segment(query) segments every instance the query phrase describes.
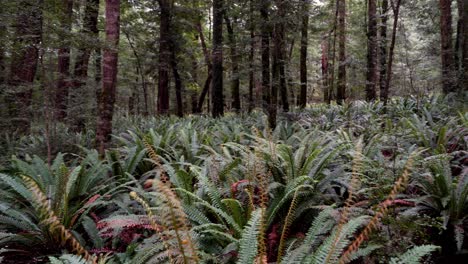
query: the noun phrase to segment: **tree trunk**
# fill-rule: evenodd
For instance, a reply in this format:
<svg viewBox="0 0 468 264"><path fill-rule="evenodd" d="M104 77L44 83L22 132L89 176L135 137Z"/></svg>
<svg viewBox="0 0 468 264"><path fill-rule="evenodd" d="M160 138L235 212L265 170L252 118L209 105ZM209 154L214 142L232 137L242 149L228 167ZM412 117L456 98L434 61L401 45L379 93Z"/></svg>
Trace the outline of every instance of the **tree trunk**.
<svg viewBox="0 0 468 264"><path fill-rule="evenodd" d="M451 4L452 0L439 0L440 14L440 21L441 43L441 50L442 72L442 88L445 94L455 91L455 77L454 72L455 68L454 59L454 53L452 45L452 25Z"/></svg>
<svg viewBox="0 0 468 264"><path fill-rule="evenodd" d="M170 0L158 0L160 7L161 12L160 15L160 29L159 50L158 81L158 100L157 113L163 115L168 114L169 108L169 75L171 54L170 49L170 40L171 36L170 27L171 11Z"/></svg>
<svg viewBox="0 0 468 264"><path fill-rule="evenodd" d="M270 64L270 35L269 10L270 6L269 4L269 0L262 0L261 2L260 11L262 23L261 28L261 50L262 72L262 89L263 107L268 113L270 106ZM270 126L272 125L270 122Z"/></svg>
<svg viewBox="0 0 468 264"><path fill-rule="evenodd" d="M367 65L366 88L366 100L371 101L376 99L377 70L377 49L378 44L377 39L377 5L376 0L368 0L368 29L367 36L368 40L367 51Z"/></svg>
<svg viewBox="0 0 468 264"><path fill-rule="evenodd" d="M396 36L398 25L399 12L400 8L401 0L397 0L396 6L392 0L390 1L394 15L394 20L392 32L392 36L390 46L388 63L386 72L387 72L386 84L386 88L384 91L383 98L385 106L388 103L389 91L391 85L392 71L393 59L394 51L396 40Z"/></svg>
<svg viewBox="0 0 468 264"><path fill-rule="evenodd" d="M144 108L143 115L146 116L149 114L148 107L148 95L146 86L145 75L142 63L141 64L141 59L132 40L130 36L126 30L122 30L125 35L127 39L135 57L136 61L136 67L137 75L139 75L141 79L141 82L144 101Z"/></svg>
<svg viewBox="0 0 468 264"><path fill-rule="evenodd" d="M112 122L116 91L118 64L118 51L120 22L120 0L106 0L106 5L105 14L106 20L105 24L106 42L109 45L104 49L103 64L103 82L100 100L98 115L96 139L98 150L101 156L104 155L106 149L111 140L112 126Z"/></svg>
<svg viewBox="0 0 468 264"><path fill-rule="evenodd" d="M278 20L276 21L275 30L276 37L275 38L277 49L276 53L279 73L279 89L281 96L281 100L284 112L289 112L289 104L287 91L286 76L285 67L286 69L286 59L285 36L285 30L286 10L287 0L276 0L276 3L278 15Z"/></svg>
<svg viewBox="0 0 468 264"><path fill-rule="evenodd" d="M85 13L83 23L83 28L81 33L84 38L80 44L81 47L77 50L77 55L75 63L73 83L71 85L73 90L80 90L86 83L88 76L88 69L90 56L94 47L100 56L100 48L89 46L88 42L99 38L99 32L97 26L99 11L99 0L89 0L86 2ZM73 122L77 130L81 131L84 127L84 121L81 115L79 115L74 117L75 120ZM96 55L96 60L99 60L99 65L96 64L97 71L101 71L100 62L101 57ZM101 95L100 90L97 97L97 105L99 105L99 96ZM101 78L101 74L96 74L96 78Z"/></svg>
<svg viewBox="0 0 468 264"><path fill-rule="evenodd" d="M175 43L171 43L171 65L174 79L175 83L176 99L176 105L177 107L176 112L178 117L183 117L184 111L182 96L182 81L180 75L178 71L178 66L176 56L176 48L174 47Z"/></svg>
<svg viewBox="0 0 468 264"><path fill-rule="evenodd" d="M324 102L329 102L329 98L328 73L329 69L328 68L328 41L330 41L325 36L322 40L321 46L322 50L321 64L322 80L324 96Z"/></svg>
<svg viewBox="0 0 468 264"><path fill-rule="evenodd" d="M338 24L337 28L338 38L339 43L338 46L338 55L339 59L338 74L337 97L337 104L343 104L346 98L346 42L346 21L345 23L346 15L346 5L345 0L338 0Z"/></svg>
<svg viewBox="0 0 468 264"><path fill-rule="evenodd" d="M17 129L19 133L24 134L28 132L30 128L31 113L30 109L31 105L34 80L39 57L39 47L42 37L42 24L43 16L42 12L43 4L43 0L21 0L18 4L19 9L16 15L15 27L16 29L13 47L17 48L12 53L10 73L8 80L8 84L14 89L7 98L7 102L9 106L9 115L11 118L11 126Z"/></svg>
<svg viewBox="0 0 468 264"><path fill-rule="evenodd" d="M249 64L249 95L248 101L249 99L248 111L249 113L253 110L255 106L253 93L255 82L255 77L254 75L255 71L254 67L255 43L255 23L253 18L254 8L254 1L252 0L250 2L249 22L250 38L250 43Z"/></svg>
<svg viewBox="0 0 468 264"><path fill-rule="evenodd" d="M386 99L385 95L388 95L386 78L387 74L386 72L387 68L387 31L388 9L388 0L382 0L381 22L380 27L380 73L379 77L380 91L380 97L381 101L385 101Z"/></svg>
<svg viewBox="0 0 468 264"><path fill-rule="evenodd" d="M459 65L458 67L459 73L458 83L458 87L460 91L468 90L468 3L464 0L457 0L459 20L458 23L457 40L458 52L457 50L458 57L457 61Z"/></svg>
<svg viewBox="0 0 468 264"><path fill-rule="evenodd" d="M201 92L196 111L196 113L200 113L202 110L203 105L206 95L207 95L211 85L212 77L212 65L209 52L206 44L202 28L201 23L202 22L198 21L196 28L198 32L203 52L205 58L205 62L207 66L207 78L204 85L202 92Z"/></svg>
<svg viewBox="0 0 468 264"><path fill-rule="evenodd" d="M70 47L71 43L70 41L71 37L70 35L72 23L73 7L73 0L63 0L61 10L64 12L60 14L60 22L61 28L64 32L64 35L61 36L62 41L61 46L58 51L58 78L56 86L55 103L55 109L56 119L60 121L64 120L66 116L67 105L68 91L70 83L70 73L69 69L70 65Z"/></svg>
<svg viewBox="0 0 468 264"><path fill-rule="evenodd" d="M213 0L213 51L212 55L213 59L212 73L213 71L212 88L212 116L216 118L217 117L223 116L224 112L223 84L223 10L224 6L223 4L223 0Z"/></svg>
<svg viewBox="0 0 468 264"><path fill-rule="evenodd" d="M231 78L232 78L231 86L232 98L233 102L232 103L232 107L235 112L239 112L241 110L240 93L240 80L239 67L238 56L237 52L236 41L233 28L234 25L229 18L226 13L224 16L227 29L228 37L230 44L231 59L232 69L232 74ZM236 19L233 20L236 22Z"/></svg>
<svg viewBox="0 0 468 264"><path fill-rule="evenodd" d="M301 85L300 92L299 105L301 108L305 108L307 103L307 59L308 37L309 15L308 9L309 10L309 0L303 0L303 11L304 13L302 19L301 41L300 62L300 77ZM323 68L322 71L323 73Z"/></svg>

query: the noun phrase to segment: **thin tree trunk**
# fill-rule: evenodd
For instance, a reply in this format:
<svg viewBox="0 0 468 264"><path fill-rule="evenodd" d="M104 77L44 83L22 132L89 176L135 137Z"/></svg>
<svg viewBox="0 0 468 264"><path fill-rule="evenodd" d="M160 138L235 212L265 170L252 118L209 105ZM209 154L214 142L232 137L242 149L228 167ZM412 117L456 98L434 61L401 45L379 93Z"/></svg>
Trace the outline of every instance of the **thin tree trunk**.
<svg viewBox="0 0 468 264"><path fill-rule="evenodd" d="M346 98L346 4L345 0L338 0L338 28L337 26L339 44L338 51L339 62L338 71L338 76L337 97L337 104L343 104Z"/></svg>
<svg viewBox="0 0 468 264"><path fill-rule="evenodd" d="M252 0L250 2L249 22L250 38L250 43L249 64L249 96L248 100L249 100L248 110L249 114L253 109L255 105L253 97L253 92L255 83L255 79L254 75L255 71L254 66L255 44L255 25L253 17L254 9L254 1Z"/></svg>
<svg viewBox="0 0 468 264"><path fill-rule="evenodd" d="M99 32L97 26L99 10L99 0L88 0L86 3L84 20L83 21L83 28L81 33L84 38L83 43L81 43L81 47L77 50L77 55L74 70L74 78L70 88L76 90L80 90L86 83L88 76L88 69L90 56L93 48L88 46L86 42L100 38L99 37ZM84 121L81 114L74 117L73 122L77 130L81 131L84 127ZM96 71L100 72L96 74L96 78L101 78L100 56L96 56L96 62L100 62L96 66ZM99 105L99 97L101 93L97 91L98 94L97 99L97 105ZM98 46L96 49L97 54L100 55L100 50Z"/></svg>
<svg viewBox="0 0 468 264"><path fill-rule="evenodd" d="M144 71L143 66L141 62L141 59L132 40L131 40L130 36L126 30L122 30L126 37L132 50L136 60L137 74L140 75L144 101L144 108L143 115L146 116L149 114L148 107L148 98Z"/></svg>
<svg viewBox="0 0 468 264"><path fill-rule="evenodd" d="M270 46L270 34L269 9L270 9L269 0L261 0L260 12L262 21L261 30L261 50L262 72L262 89L263 107L269 114L270 104L271 104L270 99ZM273 125L270 121L270 127Z"/></svg>
<svg viewBox="0 0 468 264"><path fill-rule="evenodd" d="M289 111L289 105L287 89L286 74L285 70L286 66L286 60L285 53L286 55L285 42L285 25L284 25L286 17L286 8L287 0L277 0L277 3L276 3L279 20L276 23L276 39L277 43L276 44L278 49L276 54L279 71L279 90L281 95L281 99L284 113Z"/></svg>
<svg viewBox="0 0 468 264"><path fill-rule="evenodd" d="M321 46L322 50L321 66L322 74L322 80L324 95L324 102L329 102L329 98L328 71L329 73L328 64L328 54L329 50L328 45L328 41L330 41L325 36L322 40Z"/></svg>
<svg viewBox="0 0 468 264"><path fill-rule="evenodd" d="M239 112L241 110L240 93L240 82L239 65L238 58L235 35L234 36L233 24L225 12L224 17L227 29L228 37L230 43L230 47L232 70L232 76L231 89L233 102L232 103L232 107L235 112ZM236 19L233 20L236 22Z"/></svg>
<svg viewBox="0 0 468 264"><path fill-rule="evenodd" d="M17 129L19 133L24 134L30 130L31 113L30 109L32 101L32 97L33 85L39 58L39 47L42 37L42 26L43 16L42 12L43 4L43 0L21 0L18 4L19 9L16 16L15 27L16 29L14 43L13 47L17 47L12 56L11 62L10 75L8 79L8 84L14 89L9 97L7 97L7 102L9 106L9 115L11 118L11 126Z"/></svg>
<svg viewBox="0 0 468 264"><path fill-rule="evenodd" d="M305 108L307 103L307 59L308 37L309 15L308 9L309 10L309 0L303 0L303 11L304 13L302 19L301 41L300 62L300 79L301 83L300 94L299 105L301 108Z"/></svg>
<svg viewBox="0 0 468 264"><path fill-rule="evenodd" d="M176 104L177 108L176 110L177 116L182 117L183 117L184 111L182 96L182 90L183 90L181 77L178 71L178 66L176 56L176 48L174 47L175 43L171 43L171 65L173 73L174 80L175 82L176 100Z"/></svg>
<svg viewBox="0 0 468 264"><path fill-rule="evenodd" d="M387 89L387 32L388 8L388 0L382 0L381 22L380 27L380 73L379 77L380 91L380 97L381 101L386 101L385 95L388 94Z"/></svg>
<svg viewBox="0 0 468 264"><path fill-rule="evenodd" d="M335 13L333 27L333 36L331 54L331 64L329 67L329 74L330 78L328 84L329 82L329 86L327 103L330 104L332 99L336 99L335 92L335 84L336 52L336 43L337 35L339 7L339 1L341 0L336 0L335 5ZM331 41L331 35L328 40Z"/></svg>
<svg viewBox="0 0 468 264"><path fill-rule="evenodd" d="M452 0L439 0L440 14L440 21L441 43L441 50L442 72L442 88L445 94L455 91L455 79L454 72L455 68L454 59L454 53L452 45L452 25L451 4Z"/></svg>
<svg viewBox="0 0 468 264"><path fill-rule="evenodd" d="M366 100L371 101L376 99L377 70L377 49L378 44L377 39L377 5L376 0L368 0L368 30L367 35L368 39L367 52L367 65L366 88Z"/></svg>
<svg viewBox="0 0 468 264"><path fill-rule="evenodd" d="M120 0L106 0L106 9L105 14L106 20L105 24L106 38L106 42L109 46L104 49L103 64L103 83L99 106L96 138L98 151L102 157L111 140L112 126L112 122L116 92L118 64L118 51L120 22Z"/></svg>
<svg viewBox="0 0 468 264"><path fill-rule="evenodd" d="M384 104L386 105L388 101L389 94L389 90L391 86L392 70L394 50L396 41L396 36L398 25L399 12L400 8L401 0L397 0L396 6L393 1L394 0L390 0L391 5L394 15L394 20L392 32L392 36L390 46L388 62L387 67L386 90L385 88L382 98L383 96Z"/></svg>
<svg viewBox="0 0 468 264"><path fill-rule="evenodd" d="M205 82L204 86L199 98L196 112L199 113L203 110L202 109L205 98L209 91L211 85L212 77L212 65L209 51L208 50L205 40L202 28L201 23L199 20L196 26L200 39L200 41L205 59L205 62L207 66L207 78Z"/></svg>
<svg viewBox="0 0 468 264"><path fill-rule="evenodd" d="M61 27L65 34L61 36L63 40L60 47L58 51L58 78L56 86L55 103L55 116L57 120L62 121L66 116L67 105L68 91L70 83L70 69L69 71L70 63L70 47L71 43L69 35L71 31L73 10L73 0L64 0L62 3L62 8L61 8L63 12L60 16Z"/></svg>
<svg viewBox="0 0 468 264"><path fill-rule="evenodd" d="M170 58L171 54L170 49L170 39L171 35L170 28L171 11L170 0L158 0L160 7L161 12L160 15L160 27L159 50L158 81L158 100L157 113L163 115L168 114L169 108L169 82Z"/></svg>
<svg viewBox="0 0 468 264"><path fill-rule="evenodd" d="M457 4L458 12L459 19L457 25L457 42L456 57L456 61L458 65L458 87L459 91L468 90L468 28L468 3L464 0L457 0Z"/></svg>

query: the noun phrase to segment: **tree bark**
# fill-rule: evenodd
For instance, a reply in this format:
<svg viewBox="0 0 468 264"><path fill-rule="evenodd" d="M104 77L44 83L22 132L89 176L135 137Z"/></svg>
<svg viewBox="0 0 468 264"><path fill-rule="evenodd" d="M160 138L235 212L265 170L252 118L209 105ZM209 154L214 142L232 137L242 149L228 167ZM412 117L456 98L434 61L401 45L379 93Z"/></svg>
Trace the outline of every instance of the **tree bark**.
<svg viewBox="0 0 468 264"><path fill-rule="evenodd" d="M91 53L94 48L100 56L100 48L88 43L93 41L98 42L99 38L99 31L97 26L99 11L99 0L87 0L85 8L85 12L81 34L83 39L78 49L75 64L73 81L71 85L71 89L79 90L86 84L88 76L88 67ZM84 127L84 121L82 117L78 115L73 122L77 130L81 131ZM101 57L96 55L96 63L98 59L100 64L96 66L97 71L101 71L100 62ZM97 91L97 105L99 105L99 97L101 93ZM101 74L96 74L96 78L101 78Z"/></svg>
<svg viewBox="0 0 468 264"><path fill-rule="evenodd" d="M255 77L254 75L255 71L254 67L255 49L255 24L253 16L254 10L254 1L252 0L250 2L249 22L250 38L249 66L249 95L248 101L249 99L248 111L249 113L253 110L255 106L253 92L255 84Z"/></svg>
<svg viewBox="0 0 468 264"><path fill-rule="evenodd" d="M400 8L401 0L397 0L396 5L394 4L393 0L390 0L391 5L394 15L394 20L392 32L392 36L390 45L388 61L387 68L386 88L382 97L383 97L384 103L386 105L388 101L389 94L389 90L391 86L391 85L393 58L396 40L396 36L398 25L399 12Z"/></svg>
<svg viewBox="0 0 468 264"><path fill-rule="evenodd" d="M60 22L62 30L64 31L64 35L61 36L62 41L61 46L58 51L58 78L56 86L55 103L55 109L56 119L60 121L64 120L66 116L67 105L68 91L70 83L70 73L69 69L70 65L70 47L71 43L70 39L70 35L72 23L73 7L73 0L64 0L62 3L62 9L63 13L60 14Z"/></svg>
<svg viewBox="0 0 468 264"><path fill-rule="evenodd" d="M328 61L328 51L329 53L328 41L327 37L323 37L321 45L322 51L321 63L322 81L324 96L324 102L329 102L329 96L328 73L329 71L328 66L329 68Z"/></svg>
<svg viewBox="0 0 468 264"><path fill-rule="evenodd" d="M458 16L459 14L458 29L457 34L458 58L457 62L459 63L458 70L459 70L458 87L461 92L468 90L468 3L464 0L457 0Z"/></svg>
<svg viewBox="0 0 468 264"><path fill-rule="evenodd" d="M346 38L346 4L345 0L338 0L338 24L337 28L338 38L338 55L339 59L338 74L337 97L337 104L343 104L346 98Z"/></svg>
<svg viewBox="0 0 468 264"><path fill-rule="evenodd" d="M120 22L120 0L106 0L106 9L105 14L106 20L105 24L106 42L109 45L104 49L103 64L103 82L100 100L98 115L96 139L98 151L102 157L111 140L112 126L112 122L116 91L118 64L118 51Z"/></svg>
<svg viewBox="0 0 468 264"><path fill-rule="evenodd" d="M238 59L236 39L234 33L233 24L225 12L224 16L229 40L230 44L230 53L232 68L232 74L231 78L232 78L231 84L232 100L232 107L235 112L239 112L241 110L240 93L240 83L239 64ZM233 20L236 22L236 19Z"/></svg>
<svg viewBox="0 0 468 264"><path fill-rule="evenodd" d="M168 114L169 110L169 77L171 53L170 50L170 39L171 35L170 29L171 11L171 7L170 0L158 0L160 7L161 12L160 15L160 27L159 50L158 78L158 98L157 113L163 115Z"/></svg>
<svg viewBox="0 0 468 264"><path fill-rule="evenodd" d="M276 0L276 3L278 15L278 20L276 26L276 37L278 42L277 61L279 69L280 91L282 104L284 113L289 111L289 105L287 89L286 72L286 54L285 31L285 24L287 7L288 1L286 0Z"/></svg>
<svg viewBox="0 0 468 264"><path fill-rule="evenodd" d="M123 30L123 32L125 35L127 39L132 50L136 60L137 74L140 76L141 80L141 85L143 93L144 104L144 108L143 115L147 117L149 113L148 108L148 96L146 84L145 75L143 67L140 56L137 51L135 46L127 31Z"/></svg>
<svg viewBox="0 0 468 264"><path fill-rule="evenodd" d="M388 95L387 88L387 60L387 32L388 10L388 0L382 0L381 20L380 29L380 73L379 77L380 91L380 97L381 101L385 101L386 99L385 95Z"/></svg>
<svg viewBox="0 0 468 264"><path fill-rule="evenodd" d="M307 88L308 84L307 75L307 59L308 37L309 15L309 0L303 0L303 11L304 13L302 19L301 41L300 62L300 79L301 85L300 92L299 105L301 108L305 108L307 103ZM323 68L322 71L323 73Z"/></svg>
<svg viewBox="0 0 468 264"><path fill-rule="evenodd" d="M213 71L212 88L212 116L216 118L217 117L223 116L224 112L223 84L223 16L224 0L213 0L213 51L212 55L213 59L213 66L212 73Z"/></svg>
<svg viewBox="0 0 468 264"><path fill-rule="evenodd" d="M178 117L183 117L184 113L184 109L183 105L182 94L183 87L182 86L182 81L178 70L178 66L176 56L176 49L174 45L176 44L172 43L171 46L171 65L175 84L176 98L176 105L177 107L176 112Z"/></svg>
<svg viewBox="0 0 468 264"><path fill-rule="evenodd" d="M196 28L198 32L203 52L205 58L205 62L207 66L207 78L204 85L202 92L201 92L196 111L196 113L200 113L202 110L203 105L206 95L207 95L211 85L212 77L212 65L209 51L208 50L205 40L202 28L201 23L202 22L198 21Z"/></svg>
<svg viewBox="0 0 468 264"><path fill-rule="evenodd" d="M31 111L30 109L32 100L33 85L39 58L39 48L42 38L42 26L43 16L42 12L43 4L43 0L21 0L18 4L18 11L15 22L15 37L13 47L16 47L12 54L10 73L8 80L8 84L14 89L7 98L7 102L9 106L9 115L11 118L11 126L17 129L19 133L23 134L28 133L30 129Z"/></svg>
<svg viewBox="0 0 468 264"><path fill-rule="evenodd" d="M455 76L454 72L455 68L454 59L454 53L452 45L452 25L451 4L452 0L439 0L440 14L440 21L441 43L441 50L442 72L442 88L445 94L447 94L455 91Z"/></svg>
<svg viewBox="0 0 468 264"><path fill-rule="evenodd" d="M366 88L366 100L371 101L376 99L377 70L377 48L378 44L377 39L377 5L376 0L368 0L368 26L367 39L368 43L367 48L367 65Z"/></svg>
<svg viewBox="0 0 468 264"><path fill-rule="evenodd" d="M270 82L271 78L270 73L270 31L271 33L269 18L269 11L270 7L269 0L261 0L260 11L262 23L261 28L261 51L262 73L262 89L263 107L268 114L270 106Z"/></svg>

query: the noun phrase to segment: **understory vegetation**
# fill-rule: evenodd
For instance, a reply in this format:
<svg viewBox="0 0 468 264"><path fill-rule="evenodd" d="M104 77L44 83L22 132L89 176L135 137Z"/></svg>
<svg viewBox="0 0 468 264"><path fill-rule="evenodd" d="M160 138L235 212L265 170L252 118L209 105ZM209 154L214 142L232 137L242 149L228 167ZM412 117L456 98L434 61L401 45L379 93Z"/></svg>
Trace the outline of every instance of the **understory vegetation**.
<svg viewBox="0 0 468 264"><path fill-rule="evenodd" d="M33 123L33 134L20 137L12 133L1 136L0 195L0 263L302 263L450 263L467 259L468 189L468 116L465 105L438 96L422 100L393 98L386 107L380 102L369 103L357 101L343 106L319 104L301 111L279 114L276 129L270 130L266 116L259 110L248 114L227 114L219 119L197 115L183 117L134 117L120 113L114 118L113 146L102 156L92 147L95 137L92 128L76 134L60 123L51 129Z"/></svg>

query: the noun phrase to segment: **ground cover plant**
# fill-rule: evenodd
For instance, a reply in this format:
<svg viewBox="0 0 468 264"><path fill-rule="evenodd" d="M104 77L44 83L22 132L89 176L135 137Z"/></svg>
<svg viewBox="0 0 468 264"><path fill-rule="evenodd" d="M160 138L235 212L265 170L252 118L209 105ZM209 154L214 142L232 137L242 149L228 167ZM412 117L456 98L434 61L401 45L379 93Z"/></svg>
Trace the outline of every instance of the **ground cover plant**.
<svg viewBox="0 0 468 264"><path fill-rule="evenodd" d="M277 128L270 130L266 116L259 112L240 116L228 116L218 119L199 116L141 119L137 122L122 118L121 127L114 137L114 144L102 158L96 151L82 146L74 147L75 153L58 153L48 160L47 151L34 153L35 149L47 149L41 134L31 135L35 140L18 139L21 145L4 154L16 152L16 157L5 156L1 174L0 232L1 258L4 263L326 263L434 263L451 259L466 259L466 234L468 209L467 144L467 117L462 108L447 107L445 99L437 97L417 105L412 99L395 99L384 109L381 104L358 102L345 106L316 105L308 109L279 117ZM88 135L76 134L79 143Z"/></svg>

